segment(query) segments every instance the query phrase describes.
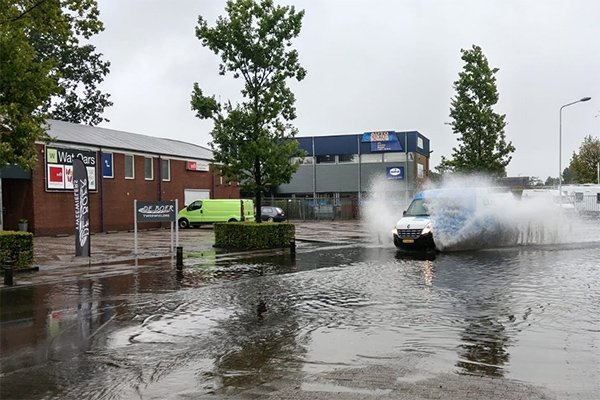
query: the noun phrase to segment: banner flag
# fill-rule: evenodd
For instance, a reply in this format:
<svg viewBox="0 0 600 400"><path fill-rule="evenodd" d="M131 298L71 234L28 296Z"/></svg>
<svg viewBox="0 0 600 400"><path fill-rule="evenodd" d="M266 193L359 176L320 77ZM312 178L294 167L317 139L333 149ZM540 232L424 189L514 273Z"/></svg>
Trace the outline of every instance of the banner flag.
<svg viewBox="0 0 600 400"><path fill-rule="evenodd" d="M87 170L83 161L78 158L73 160L73 183L75 214L75 228L76 256L90 257L90 222L89 203L88 180Z"/></svg>

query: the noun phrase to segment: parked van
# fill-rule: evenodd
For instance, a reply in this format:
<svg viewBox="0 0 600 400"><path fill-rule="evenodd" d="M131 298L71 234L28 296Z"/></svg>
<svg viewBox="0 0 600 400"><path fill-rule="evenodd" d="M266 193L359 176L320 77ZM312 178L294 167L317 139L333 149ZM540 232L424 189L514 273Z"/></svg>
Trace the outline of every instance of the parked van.
<svg viewBox="0 0 600 400"><path fill-rule="evenodd" d="M436 250L440 251L451 250L462 250L491 247L497 247L515 244L518 238L518 232L515 225L503 217L503 207L509 207L516 202L512 194L506 191L500 191L493 188L458 188L456 189L440 189L426 190L418 193L392 231L394 244L399 250L414 250L421 251Z"/></svg>
<svg viewBox="0 0 600 400"><path fill-rule="evenodd" d="M203 199L194 201L186 207L180 210L178 214L178 221L179 227L184 229L193 226L198 226L202 224L209 224L217 222L231 222L242 221L242 216L245 221L255 221L253 200L231 199Z"/></svg>

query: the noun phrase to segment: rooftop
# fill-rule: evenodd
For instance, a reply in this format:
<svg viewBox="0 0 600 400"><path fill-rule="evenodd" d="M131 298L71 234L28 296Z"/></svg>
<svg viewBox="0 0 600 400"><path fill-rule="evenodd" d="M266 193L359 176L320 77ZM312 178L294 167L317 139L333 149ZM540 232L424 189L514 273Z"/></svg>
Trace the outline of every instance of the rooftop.
<svg viewBox="0 0 600 400"><path fill-rule="evenodd" d="M102 148L104 150L118 150L135 151L153 154L196 159L213 160L213 154L211 150L205 147L189 143L166 138L161 138L134 133L55 120L48 120L49 128L48 134L53 138L55 142L88 145Z"/></svg>

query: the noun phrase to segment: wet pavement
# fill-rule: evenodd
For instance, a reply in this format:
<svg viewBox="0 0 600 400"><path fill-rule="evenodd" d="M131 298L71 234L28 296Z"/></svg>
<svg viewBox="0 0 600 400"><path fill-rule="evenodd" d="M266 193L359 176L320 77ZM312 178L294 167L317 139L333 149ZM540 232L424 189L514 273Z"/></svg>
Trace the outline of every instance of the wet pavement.
<svg viewBox="0 0 600 400"><path fill-rule="evenodd" d="M224 399L441 399L597 399L600 393L600 267L600 229L593 224L586 230L587 241L443 254L433 257L409 256L397 252L386 237L377 238L368 228L357 222L322 221L296 224L297 253L294 259L288 249L245 253L220 253L212 247L214 237L211 227L180 231L180 244L184 249L184 271L177 271L170 248L170 230L139 232L139 255L133 255L133 232L93 235L91 261L73 257L73 237L35 238L35 262L40 271L15 274L15 286L1 289L1 336L0 399Z"/></svg>
<svg viewBox="0 0 600 400"><path fill-rule="evenodd" d="M169 229L138 230L137 250L133 231L125 232L97 233L91 236L91 257L75 257L75 236L56 236L34 237L34 259L33 268L38 270L32 273L15 272L15 284L22 285L45 283L70 279L75 279L99 274L103 275L131 273L138 266L164 264L175 264L176 253L173 247L181 246L183 250L184 265L201 263L205 260L241 258L258 255L262 252L244 253L226 252L214 248L214 231L209 225L198 228L179 230L178 235ZM308 248L313 244L338 244L367 242L371 241L372 235L369 230L356 221L299 222L295 220L297 247ZM289 249L282 249L262 253L284 252Z"/></svg>

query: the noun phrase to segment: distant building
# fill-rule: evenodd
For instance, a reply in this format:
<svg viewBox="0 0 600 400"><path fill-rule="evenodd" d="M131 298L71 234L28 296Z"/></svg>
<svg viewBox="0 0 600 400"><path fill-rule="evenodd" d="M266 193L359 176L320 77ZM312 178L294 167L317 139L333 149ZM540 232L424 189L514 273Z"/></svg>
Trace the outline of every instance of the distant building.
<svg viewBox="0 0 600 400"><path fill-rule="evenodd" d="M87 167L90 192L90 209L92 232L101 232L132 229L134 223L133 200L178 200L180 207L198 198L239 198L239 187L235 184L229 185L213 172L211 165L213 155L210 149L189 143L126 132L59 121L51 120L49 134L55 140L49 144L37 143L38 163L31 172L15 167L0 168L3 222L2 227L6 230L16 230L20 219L27 219L29 231L37 235L70 234L74 232L74 202L72 186L72 160L76 157L82 159Z"/></svg>
<svg viewBox="0 0 600 400"><path fill-rule="evenodd" d="M427 178L429 172L430 140L417 131L400 132L390 131L343 135L299 137L300 148L307 152L307 156L291 160L300 164L290 183L279 186L276 191L277 197L304 197L319 199L360 199L373 189L372 186L377 178L384 179L386 183L386 196L398 199L405 202L412 197L421 182Z"/></svg>

